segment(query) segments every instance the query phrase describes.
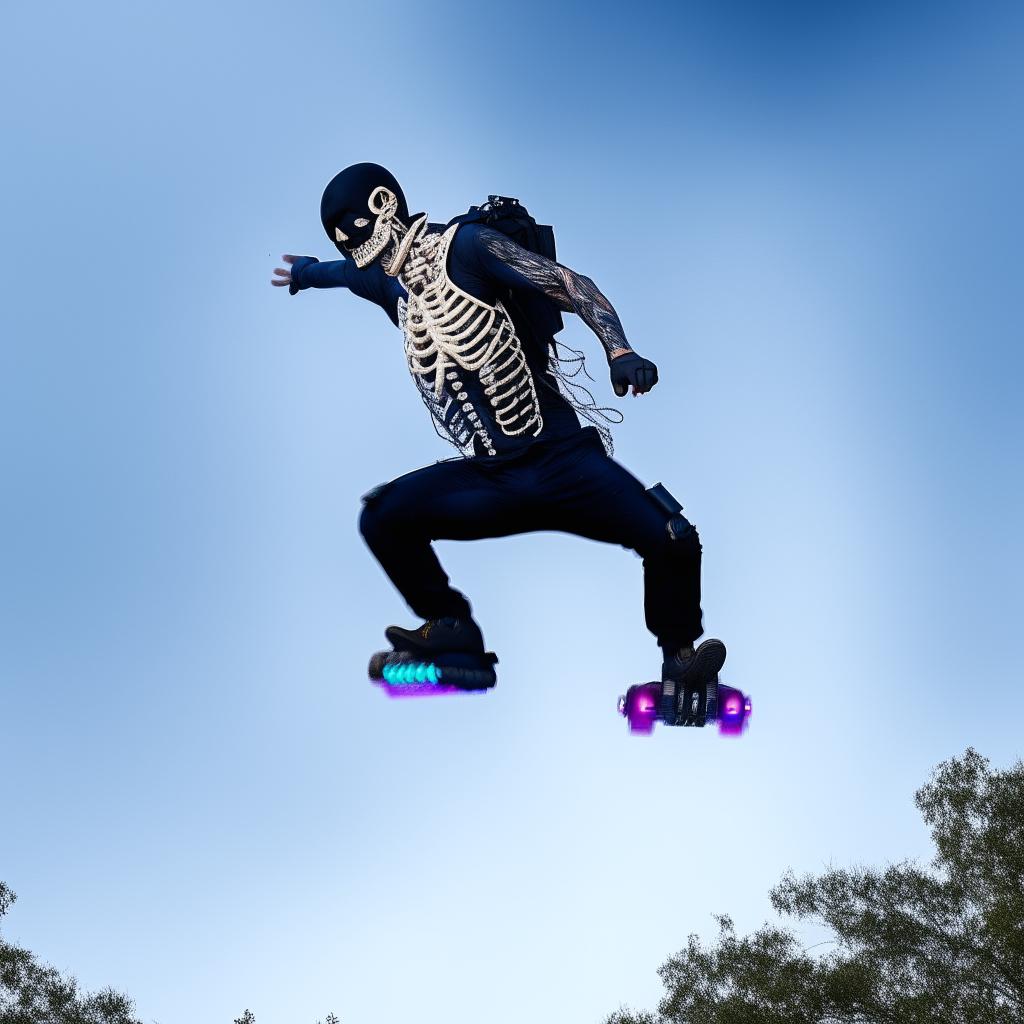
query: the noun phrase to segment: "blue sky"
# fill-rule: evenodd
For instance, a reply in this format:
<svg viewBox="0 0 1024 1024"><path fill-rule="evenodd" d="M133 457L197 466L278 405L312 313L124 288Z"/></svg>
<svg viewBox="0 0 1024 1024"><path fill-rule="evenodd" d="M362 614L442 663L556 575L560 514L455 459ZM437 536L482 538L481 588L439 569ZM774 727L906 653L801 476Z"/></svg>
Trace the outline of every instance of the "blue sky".
<svg viewBox="0 0 1024 1024"><path fill-rule="evenodd" d="M0 397L0 759L9 784L0 836L0 876L20 894L4 931L96 988L110 983L132 994L145 1021L221 1024L250 1006L260 1024L314 1021L332 1008L345 1023L597 1021L621 1003L650 1007L661 993L655 967L723 910L751 929L769 914L766 892L784 870L925 855L928 841L910 798L933 764L973 744L1001 765L1019 757L1021 570L1020 16L996 5L629 4L216 4L26 4L6 15L0 58L5 89ZM556 230L561 260L592 277L618 307L632 344L662 369L655 393L627 404L616 453L639 477L677 492L705 543L705 625L730 645L726 679L754 694L753 728L740 742L680 730L634 740L614 713L616 695L657 671L657 652L643 628L640 562L626 552L552 534L441 548L502 660L499 687L485 698L393 703L365 683L365 663L387 623L412 621L355 532L359 496L377 482L445 456L403 367L400 338L380 311L341 292L287 296L267 283L282 251L331 256L316 215L323 183L357 159L391 166L416 207L442 220L495 192L516 195ZM598 343L576 322L564 338L588 351L600 396L609 398ZM670 893L653 881L666 861L701 880Z"/></svg>

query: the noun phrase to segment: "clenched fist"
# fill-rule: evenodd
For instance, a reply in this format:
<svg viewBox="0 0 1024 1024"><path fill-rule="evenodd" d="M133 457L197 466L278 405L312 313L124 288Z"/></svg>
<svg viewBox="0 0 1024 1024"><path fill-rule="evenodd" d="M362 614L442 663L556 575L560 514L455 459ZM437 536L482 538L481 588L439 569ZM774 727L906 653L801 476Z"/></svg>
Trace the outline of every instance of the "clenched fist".
<svg viewBox="0 0 1024 1024"><path fill-rule="evenodd" d="M632 351L628 351L613 358L610 364L610 372L611 382L616 395L623 398L631 388L634 395L647 393L658 382L658 372L655 364Z"/></svg>

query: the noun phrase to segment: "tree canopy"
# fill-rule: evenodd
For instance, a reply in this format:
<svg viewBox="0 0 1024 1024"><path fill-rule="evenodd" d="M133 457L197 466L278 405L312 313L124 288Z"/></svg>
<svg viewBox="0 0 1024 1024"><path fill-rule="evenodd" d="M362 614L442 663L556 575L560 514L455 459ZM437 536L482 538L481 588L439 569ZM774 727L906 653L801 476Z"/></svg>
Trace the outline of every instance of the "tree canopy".
<svg viewBox="0 0 1024 1024"><path fill-rule="evenodd" d="M1024 762L998 772L973 748L961 756L940 764L914 798L934 841L934 856L928 865L905 861L882 868L835 868L818 875L786 874L771 892L772 905L783 918L825 926L832 938L825 948L805 949L792 927L770 922L749 936L738 936L728 915L718 916L718 938L707 944L695 935L658 970L666 991L655 1012L620 1009L605 1024L1017 1024L1024 1019ZM0 936L0 1024L138 1024L131 999L110 989L92 994L80 991L77 981ZM0 881L0 919L9 909L16 895ZM254 1024L248 1009L235 1024Z"/></svg>
<svg viewBox="0 0 1024 1024"><path fill-rule="evenodd" d="M0 935L0 1024L133 1024L142 1024L133 1015L134 1006L129 998L109 988L93 994L81 992L75 978L61 974L56 968L41 962L30 952L8 942ZM0 919L4 916L17 897L5 883L0 881Z"/></svg>
<svg viewBox="0 0 1024 1024"><path fill-rule="evenodd" d="M75 979L40 961L28 951L9 943L0 935L0 1024L143 1024L134 1015L134 1001L110 988L92 994L81 991ZM0 919L4 916L16 898L16 894L0 880ZM234 1024L255 1024L255 1016L247 1008ZM340 1024L339 1018L329 1013L324 1024Z"/></svg>
<svg viewBox="0 0 1024 1024"><path fill-rule="evenodd" d="M909 860L883 868L831 869L818 876L786 874L771 893L772 906L784 917L824 925L834 937L825 952L805 950L791 928L769 923L750 936L738 937L729 916L718 916L718 939L707 945L691 934L687 946L658 969L667 992L655 1012L618 1011L606 1024L944 1024L1019 1024L1024 1018L1024 762L1000 773L974 749L939 765L914 799L931 832L936 854L926 867Z"/></svg>

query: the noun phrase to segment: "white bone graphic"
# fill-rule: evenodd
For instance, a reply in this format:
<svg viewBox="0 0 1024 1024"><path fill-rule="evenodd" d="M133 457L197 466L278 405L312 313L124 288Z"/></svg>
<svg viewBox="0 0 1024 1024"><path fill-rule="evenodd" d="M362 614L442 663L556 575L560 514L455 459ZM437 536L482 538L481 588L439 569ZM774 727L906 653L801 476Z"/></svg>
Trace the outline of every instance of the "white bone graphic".
<svg viewBox="0 0 1024 1024"><path fill-rule="evenodd" d="M404 333L407 364L427 405L438 424L466 454L472 454L474 434L479 438L488 454L497 454L492 438L467 393L464 380L471 374L479 380L490 403L493 421L504 436L538 435L543 427L534 378L511 319L500 300L493 307L459 289L448 277L446 266L448 249L459 225L454 225L442 234L422 234L414 244L398 275L408 291L408 300L399 304L399 320ZM463 414L455 423L444 418L453 401L459 403Z"/></svg>

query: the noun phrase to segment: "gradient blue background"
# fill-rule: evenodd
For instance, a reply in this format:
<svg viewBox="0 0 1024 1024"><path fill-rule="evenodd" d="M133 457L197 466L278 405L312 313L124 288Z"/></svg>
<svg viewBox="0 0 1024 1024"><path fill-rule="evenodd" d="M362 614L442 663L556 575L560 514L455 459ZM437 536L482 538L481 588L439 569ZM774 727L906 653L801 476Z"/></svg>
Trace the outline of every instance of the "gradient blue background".
<svg viewBox="0 0 1024 1024"><path fill-rule="evenodd" d="M132 994L145 1021L224 1024L250 1006L261 1024L312 1022L332 1008L348 1024L598 1021L621 1003L651 1007L662 991L654 968L723 910L748 930L770 914L766 893L782 872L927 854L911 795L933 764L974 744L1001 765L1019 756L1022 603L1021 16L996 5L627 4L177 3L22 4L6 12L0 46L3 105L2 225L0 760L4 781L0 874L20 895L3 930L95 988L109 983ZM642 625L640 562L624 551L551 534L442 548L503 660L500 687L488 697L394 704L365 683L365 664L386 622L411 620L355 532L359 495L377 482L445 456L404 371L400 338L379 310L342 292L289 296L267 284L280 252L332 255L318 222L318 195L333 172L358 159L392 166L414 205L443 220L495 191L518 196L557 231L561 260L594 278L617 306L634 347L660 364L661 382L617 431L618 457L649 484L661 479L682 498L705 543L706 627L731 645L726 678L755 695L753 728L741 742L661 730L651 741L629 738L613 706L626 684L654 674L658 656ZM575 322L564 337L589 351L601 398L610 398L598 344Z"/></svg>

